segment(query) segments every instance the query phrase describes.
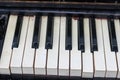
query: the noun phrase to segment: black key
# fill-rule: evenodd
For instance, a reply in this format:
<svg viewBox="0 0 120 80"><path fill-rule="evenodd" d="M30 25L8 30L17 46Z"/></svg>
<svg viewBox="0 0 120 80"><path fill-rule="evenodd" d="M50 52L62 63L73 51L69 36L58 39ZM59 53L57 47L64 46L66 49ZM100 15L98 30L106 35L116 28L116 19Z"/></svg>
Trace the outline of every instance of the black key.
<svg viewBox="0 0 120 80"><path fill-rule="evenodd" d="M66 38L65 49L68 50L72 50L72 18L68 16L67 15L66 22Z"/></svg>
<svg viewBox="0 0 120 80"><path fill-rule="evenodd" d="M78 21L78 50L81 50L83 53L85 51L84 42L84 29L83 18L81 16Z"/></svg>
<svg viewBox="0 0 120 80"><path fill-rule="evenodd" d="M4 38L6 30L7 24L8 19L7 21L8 18L8 15L1 15L0 18L0 40Z"/></svg>
<svg viewBox="0 0 120 80"><path fill-rule="evenodd" d="M90 21L89 25L90 29L90 36L91 48L91 52L96 51L98 51L97 38L96 32L96 28L95 19L94 18L90 18L89 21Z"/></svg>
<svg viewBox="0 0 120 80"><path fill-rule="evenodd" d="M2 52L4 40L6 32L8 20L9 15L8 17L7 13L6 15L0 15L0 57Z"/></svg>
<svg viewBox="0 0 120 80"><path fill-rule="evenodd" d="M116 37L115 29L114 20L112 19L108 19L108 27L110 40L111 51L113 51L117 52L118 50Z"/></svg>
<svg viewBox="0 0 120 80"><path fill-rule="evenodd" d="M23 16L21 15L19 15L17 21L15 32L13 41L12 46L12 48L16 47L17 48L19 44L19 42L21 31L23 19Z"/></svg>
<svg viewBox="0 0 120 80"><path fill-rule="evenodd" d="M53 43L53 30L54 26L53 28L54 24L53 26L54 17L50 15L51 16L48 16L47 31L46 38L45 50L46 49L52 49Z"/></svg>
<svg viewBox="0 0 120 80"><path fill-rule="evenodd" d="M40 29L41 25L40 27L41 21L41 17L38 15L37 15L35 20L35 24L33 37L32 44L32 48L33 48L37 49L39 46L39 41L40 37L39 39L40 35L39 37L40 33Z"/></svg>

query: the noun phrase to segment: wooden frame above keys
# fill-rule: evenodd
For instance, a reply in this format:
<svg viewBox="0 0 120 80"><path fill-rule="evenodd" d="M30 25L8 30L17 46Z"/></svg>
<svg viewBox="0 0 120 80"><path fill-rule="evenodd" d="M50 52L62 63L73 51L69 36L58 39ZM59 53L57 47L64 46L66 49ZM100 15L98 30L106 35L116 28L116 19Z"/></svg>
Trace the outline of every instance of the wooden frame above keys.
<svg viewBox="0 0 120 80"><path fill-rule="evenodd" d="M93 3L87 2L61 2L53 1L55 2L49 1L31 1L33 2L29 1L0 1L0 13L5 13L20 14L32 15L33 14L40 13L44 14L53 13L57 15L74 14L80 15L78 14L84 15L88 15L101 16L105 17L108 16L112 16L110 15L117 17L115 16L120 17L120 3L100 3L94 2L96 3L91 2Z"/></svg>

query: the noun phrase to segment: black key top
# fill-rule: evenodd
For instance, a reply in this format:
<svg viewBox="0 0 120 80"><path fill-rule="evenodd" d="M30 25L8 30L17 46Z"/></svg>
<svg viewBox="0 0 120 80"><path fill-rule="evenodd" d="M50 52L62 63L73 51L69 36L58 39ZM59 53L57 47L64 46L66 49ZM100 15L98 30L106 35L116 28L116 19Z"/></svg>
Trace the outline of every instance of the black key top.
<svg viewBox="0 0 120 80"><path fill-rule="evenodd" d="M90 21L89 25L90 29L90 36L91 48L91 52L96 51L98 51L97 39L96 30L95 19L94 18L90 18L89 21Z"/></svg>
<svg viewBox="0 0 120 80"><path fill-rule="evenodd" d="M108 19L108 27L110 40L111 51L113 51L117 52L118 50L117 43L115 30L114 19Z"/></svg>
<svg viewBox="0 0 120 80"><path fill-rule="evenodd" d="M84 42L84 29L83 18L81 16L78 21L78 50L82 50L80 51L83 52L85 51Z"/></svg>
<svg viewBox="0 0 120 80"><path fill-rule="evenodd" d="M66 41L65 45L65 49L68 50L72 50L72 18L68 16L67 15L66 22L66 39L65 43Z"/></svg>
<svg viewBox="0 0 120 80"><path fill-rule="evenodd" d="M37 49L39 46L39 41L40 37L39 39L40 35L39 37L40 33L40 29L41 25L40 27L41 21L41 17L38 15L37 15L35 20L35 24L33 37L32 44L32 48L33 48Z"/></svg>
<svg viewBox="0 0 120 80"><path fill-rule="evenodd" d="M51 15L49 16L48 17L47 29L46 40L45 49L52 49L53 43L53 30L54 26L53 28L54 24L53 26L54 17Z"/></svg>
<svg viewBox="0 0 120 80"><path fill-rule="evenodd" d="M21 15L19 15L17 21L15 32L13 41L12 46L12 48L16 47L17 48L19 44L19 42L21 31L23 19L23 16Z"/></svg>

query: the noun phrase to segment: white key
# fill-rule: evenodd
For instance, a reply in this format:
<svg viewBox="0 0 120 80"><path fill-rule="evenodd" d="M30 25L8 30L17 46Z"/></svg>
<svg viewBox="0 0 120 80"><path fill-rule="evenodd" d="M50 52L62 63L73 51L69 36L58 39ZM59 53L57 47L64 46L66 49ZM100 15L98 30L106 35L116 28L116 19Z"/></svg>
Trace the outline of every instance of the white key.
<svg viewBox="0 0 120 80"><path fill-rule="evenodd" d="M16 26L17 18L19 16L14 15L10 15L8 24L6 33L4 43L2 52L0 60L0 74L10 74L9 66L12 53L12 44L14 36Z"/></svg>
<svg viewBox="0 0 120 80"><path fill-rule="evenodd" d="M28 24L29 20L29 17L28 16L24 16L23 18L23 22L21 31L19 44L18 48L13 48L13 53L12 54L10 67L11 71L11 73L16 74L22 74L22 71L21 66L22 60L24 49L25 41L27 33Z"/></svg>
<svg viewBox="0 0 120 80"><path fill-rule="evenodd" d="M110 46L109 34L108 30L108 26L107 19L102 19L102 28L103 32L102 30L103 33L103 37L104 41L103 39L104 43L104 51L105 49L104 53L105 51L106 66L106 77L116 77L117 73L117 68L116 59L115 52L112 52Z"/></svg>
<svg viewBox="0 0 120 80"><path fill-rule="evenodd" d="M28 27L28 31L26 39L25 50L24 52L22 64L23 74L34 74L33 69L33 63L34 65L33 61L34 63L35 50L36 49L32 48L32 41L34 29L35 17L36 16L31 16L29 22Z"/></svg>
<svg viewBox="0 0 120 80"><path fill-rule="evenodd" d="M103 41L102 28L102 26L101 19L95 19L96 27L96 33L98 45L98 51L94 51L94 64L95 68L94 71L95 69L94 76L95 77L105 77L105 70L106 72L105 65L105 61L104 54Z"/></svg>
<svg viewBox="0 0 120 80"><path fill-rule="evenodd" d="M77 23L78 25L78 20L76 20L72 19L72 42L73 40L72 45L72 49L70 55L71 53L70 57L71 56L70 60L71 58L70 62L71 60L70 71L70 76L81 76L81 51L79 50L78 52L78 27Z"/></svg>
<svg viewBox="0 0 120 80"><path fill-rule="evenodd" d="M69 50L65 50L65 41L66 27L66 17L61 17L61 22L60 29L61 27L60 32L60 46L59 59L59 75L62 76L69 76Z"/></svg>
<svg viewBox="0 0 120 80"><path fill-rule="evenodd" d="M115 19L114 21L115 25L115 29L117 42L118 46L118 52L116 53L118 66L118 71L117 78L120 78L120 23L119 19Z"/></svg>
<svg viewBox="0 0 120 80"><path fill-rule="evenodd" d="M53 48L48 50L48 54L47 63L47 75L57 75L58 59L58 53L59 39L59 29L60 25L59 27L60 23L60 17L54 17L54 28L53 32L54 30L53 35Z"/></svg>
<svg viewBox="0 0 120 80"><path fill-rule="evenodd" d="M84 32L85 46L85 51L86 52L82 53L83 64L83 68L82 77L91 78L93 77L93 58L92 54L94 54L90 52L90 38L89 25L89 19L88 18L84 18Z"/></svg>
<svg viewBox="0 0 120 80"><path fill-rule="evenodd" d="M40 42L38 50L37 48L36 51L35 64L34 68L35 66L35 74L38 75L45 75L46 73L46 64L47 50L45 48L46 35L47 27L47 21L48 17L46 16L42 16L41 25L41 29L40 33L41 31L40 36Z"/></svg>

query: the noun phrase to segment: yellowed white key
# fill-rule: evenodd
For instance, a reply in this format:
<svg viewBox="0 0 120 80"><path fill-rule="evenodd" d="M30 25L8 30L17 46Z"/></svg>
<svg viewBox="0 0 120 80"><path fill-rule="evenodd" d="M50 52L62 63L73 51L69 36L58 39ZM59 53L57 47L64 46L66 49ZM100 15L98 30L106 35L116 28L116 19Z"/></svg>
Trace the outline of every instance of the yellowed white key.
<svg viewBox="0 0 120 80"><path fill-rule="evenodd" d="M35 75L45 75L46 73L46 64L47 50L45 48L46 32L47 30L47 21L48 17L46 16L42 16L41 19L42 17L41 24L41 29L40 33L41 31L40 35L40 39L39 48L37 49L36 50L35 65L34 67L35 71Z"/></svg>
<svg viewBox="0 0 120 80"><path fill-rule="evenodd" d="M107 19L102 19L102 30L103 34L104 48L105 55L106 63L106 77L114 77L114 79L117 75L117 66L116 59L115 52L112 52L110 46L110 42L108 28L108 24Z"/></svg>
<svg viewBox="0 0 120 80"><path fill-rule="evenodd" d="M90 52L90 38L89 25L89 19L88 18L84 18L84 33L85 47L85 51L86 52L82 53L82 59L83 63L82 67L83 67L82 73L82 77L88 78L92 78L93 76L93 58L92 54L94 54Z"/></svg>
<svg viewBox="0 0 120 80"><path fill-rule="evenodd" d="M60 22L60 17L54 17L54 24L53 37L53 45L52 49L48 49L48 53L47 62L47 75L57 75L58 59L58 54L59 40L59 36Z"/></svg>
<svg viewBox="0 0 120 80"><path fill-rule="evenodd" d="M104 55L105 57L104 52L104 48L103 41L102 28L102 24L101 19L95 19L96 27L96 33L98 45L98 51L94 51L94 69L95 73L94 71L94 77L105 77L106 68L104 67L106 67L105 64L105 60Z"/></svg>
<svg viewBox="0 0 120 80"><path fill-rule="evenodd" d="M71 55L70 61L71 65L70 66L70 76L79 76L80 78L81 74L81 64L82 66L81 59L81 51L79 50L78 52L78 20L72 19L72 42L73 40L72 45L72 49L70 55L71 53L70 57Z"/></svg>
<svg viewBox="0 0 120 80"><path fill-rule="evenodd" d="M21 31L19 44L18 48L13 48L13 50L12 54L10 67L12 75L13 74L22 74L22 68L21 67L22 59L24 51L25 40L26 38L28 26L29 18L28 16L24 16L23 18L23 22Z"/></svg>
<svg viewBox="0 0 120 80"><path fill-rule="evenodd" d="M69 50L65 50L65 37L66 31L65 33L66 29L66 17L61 17L61 21L60 30L60 46L59 50L60 48L59 53L59 75L62 76L69 76Z"/></svg>
<svg viewBox="0 0 120 80"><path fill-rule="evenodd" d="M12 44L15 31L17 21L17 17L19 16L16 15L10 15L9 19L6 33L4 42L3 47L3 48L0 60L0 74L10 74L10 70L9 67L10 61L12 54Z"/></svg>
<svg viewBox="0 0 120 80"><path fill-rule="evenodd" d="M32 41L34 29L35 20L35 16L31 16L29 20L28 28L29 26L26 39L25 48L24 54L23 57L22 66L23 74L34 74L33 67L34 62L35 50L36 49L32 48Z"/></svg>
<svg viewBox="0 0 120 80"><path fill-rule="evenodd" d="M116 53L118 66L118 71L117 78L120 78L120 23L119 19L115 19L114 21L115 27L116 36L118 48L118 52Z"/></svg>

